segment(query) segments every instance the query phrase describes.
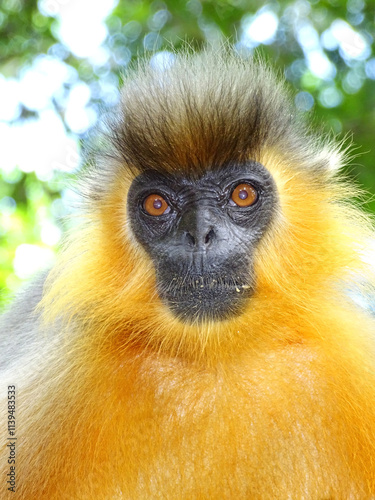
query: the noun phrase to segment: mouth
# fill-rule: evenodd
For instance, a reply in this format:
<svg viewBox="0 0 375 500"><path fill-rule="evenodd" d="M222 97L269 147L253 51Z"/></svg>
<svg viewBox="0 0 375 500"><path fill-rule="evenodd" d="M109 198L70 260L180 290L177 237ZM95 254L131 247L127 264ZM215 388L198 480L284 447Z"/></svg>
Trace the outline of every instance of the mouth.
<svg viewBox="0 0 375 500"><path fill-rule="evenodd" d="M206 320L221 321L234 315L238 315L253 291L252 283L239 276L216 275L209 274L205 275L190 276L186 278L176 275L169 279L168 283L162 279L159 280L159 295L176 317L181 320L187 322L194 322Z"/></svg>

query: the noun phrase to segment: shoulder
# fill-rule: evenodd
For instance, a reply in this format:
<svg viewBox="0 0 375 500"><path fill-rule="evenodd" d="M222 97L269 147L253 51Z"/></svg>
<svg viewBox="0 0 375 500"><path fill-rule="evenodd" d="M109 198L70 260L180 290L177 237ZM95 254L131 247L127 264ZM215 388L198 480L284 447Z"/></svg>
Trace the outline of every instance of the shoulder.
<svg viewBox="0 0 375 500"><path fill-rule="evenodd" d="M2 361L11 361L12 359L21 357L28 352L39 336L39 315L36 311L36 307L40 301L42 297L44 285L48 272L44 272L36 277L31 283L27 285L20 291L11 305L0 317L0 357Z"/></svg>

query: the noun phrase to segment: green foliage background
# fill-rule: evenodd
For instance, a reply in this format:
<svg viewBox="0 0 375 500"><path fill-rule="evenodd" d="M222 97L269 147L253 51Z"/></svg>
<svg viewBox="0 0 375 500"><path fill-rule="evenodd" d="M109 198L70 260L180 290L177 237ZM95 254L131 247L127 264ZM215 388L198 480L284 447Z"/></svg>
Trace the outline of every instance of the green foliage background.
<svg viewBox="0 0 375 500"><path fill-rule="evenodd" d="M374 21L375 5L373 1L353 0L335 0L325 1L307 0L258 2L253 0L168 0L162 1L120 0L106 20L108 33L103 45L111 55L102 67L94 64L88 59L76 57L59 38L59 14L53 15L45 9L46 2L31 0L3 0L0 6L0 73L6 78L18 79L25 68L31 67L36 57L45 54L62 60L76 72L76 81L83 81L92 88L103 79L120 84L122 74L132 59L164 50L178 49L187 42L197 49L206 43L214 43L227 39L234 44L241 42L246 26L261 9L274 13L279 21L278 30L272 42L257 45L256 49L285 75L297 92L304 91L315 100L312 108L313 120L324 124L327 131L332 130L341 137L350 134L358 148L355 152L360 155L348 167L348 173L370 192L375 193L375 96ZM2 169L0 153L0 288L3 292L1 300L20 285L21 278L14 273L14 255L21 243L41 244L41 219L46 218L59 227L64 227L62 216L70 210L59 199L65 188L58 172L48 181L38 178L35 172L24 173L16 163L11 171ZM301 43L298 33L298 26L310 26L320 38L335 20L343 20L365 39L369 49L365 55L356 59L348 59L339 47L328 49L323 47L323 52L336 69L336 76L331 80L317 77L309 68L306 48ZM78 136L73 134L65 120L64 100L58 96L49 103L64 121L68 133L78 141ZM22 105L14 123L37 118L39 112ZM335 88L342 98L335 106L329 106L323 96L325 90ZM106 92L93 92L89 105L97 107L106 102ZM47 0L57 7L79 0ZM63 92L68 95L73 82L65 81ZM369 198L367 209L375 213L375 202Z"/></svg>

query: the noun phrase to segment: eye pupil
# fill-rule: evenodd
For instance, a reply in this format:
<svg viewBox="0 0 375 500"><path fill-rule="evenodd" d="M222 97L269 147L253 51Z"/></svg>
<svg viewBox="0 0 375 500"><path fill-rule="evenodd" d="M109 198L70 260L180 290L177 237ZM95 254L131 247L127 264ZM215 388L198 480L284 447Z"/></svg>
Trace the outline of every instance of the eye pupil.
<svg viewBox="0 0 375 500"><path fill-rule="evenodd" d="M162 203L160 199L158 199L153 202L153 207L157 210L158 210L162 207Z"/></svg>
<svg viewBox="0 0 375 500"><path fill-rule="evenodd" d="M243 200L246 200L244 199L248 198L248 194L247 191L243 190L241 190L238 194L239 198Z"/></svg>

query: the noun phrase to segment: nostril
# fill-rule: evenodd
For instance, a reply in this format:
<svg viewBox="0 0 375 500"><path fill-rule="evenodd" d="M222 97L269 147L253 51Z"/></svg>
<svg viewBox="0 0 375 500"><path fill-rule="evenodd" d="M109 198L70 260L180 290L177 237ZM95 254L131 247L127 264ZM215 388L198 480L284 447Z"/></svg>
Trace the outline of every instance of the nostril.
<svg viewBox="0 0 375 500"><path fill-rule="evenodd" d="M195 244L195 239L188 231L186 234L186 240L189 246L193 246L194 248Z"/></svg>
<svg viewBox="0 0 375 500"><path fill-rule="evenodd" d="M212 229L206 234L204 242L206 246L207 245L214 239L215 234L213 229Z"/></svg>

